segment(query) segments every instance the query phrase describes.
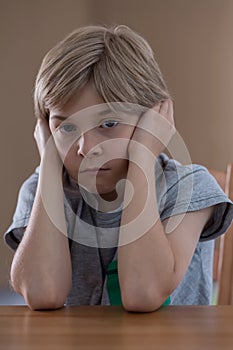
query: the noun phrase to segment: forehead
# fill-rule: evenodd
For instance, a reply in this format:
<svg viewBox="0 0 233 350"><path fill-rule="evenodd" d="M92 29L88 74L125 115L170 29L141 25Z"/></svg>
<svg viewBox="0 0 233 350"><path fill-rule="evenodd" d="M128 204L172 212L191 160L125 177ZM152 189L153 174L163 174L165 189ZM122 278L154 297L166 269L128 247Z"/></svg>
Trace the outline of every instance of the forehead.
<svg viewBox="0 0 233 350"><path fill-rule="evenodd" d="M78 112L97 105L101 105L104 104L104 100L102 98L98 93L93 83L89 83L82 88L78 90L68 102L61 108L51 108L50 111L50 118L54 117L55 116L61 116L65 118L67 118L72 115Z"/></svg>

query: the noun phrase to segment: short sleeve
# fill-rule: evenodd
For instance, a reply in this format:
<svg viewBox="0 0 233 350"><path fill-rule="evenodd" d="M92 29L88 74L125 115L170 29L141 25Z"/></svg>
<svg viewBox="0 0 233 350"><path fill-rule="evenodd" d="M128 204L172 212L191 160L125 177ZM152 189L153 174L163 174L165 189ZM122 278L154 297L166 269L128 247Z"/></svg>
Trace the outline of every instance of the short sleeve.
<svg viewBox="0 0 233 350"><path fill-rule="evenodd" d="M164 155L160 160L160 165L163 170L163 181L159 183L163 189L158 192L160 193L159 204L161 221L173 216L176 215L199 210L212 206L214 206L214 212L210 221L201 234L200 241L203 241L215 238L224 233L231 223L233 216L233 205L231 201L220 187L213 176L208 171L205 167L198 165L182 165L178 162L169 158Z"/></svg>
<svg viewBox="0 0 233 350"><path fill-rule="evenodd" d="M6 232L4 236L5 241L8 246L14 250L16 250L23 236L24 229L28 224L32 208L34 202L35 196L38 180L39 172L39 168L36 168L35 172L23 183L21 187L19 192L18 199L15 212L13 217L13 221L12 223Z"/></svg>

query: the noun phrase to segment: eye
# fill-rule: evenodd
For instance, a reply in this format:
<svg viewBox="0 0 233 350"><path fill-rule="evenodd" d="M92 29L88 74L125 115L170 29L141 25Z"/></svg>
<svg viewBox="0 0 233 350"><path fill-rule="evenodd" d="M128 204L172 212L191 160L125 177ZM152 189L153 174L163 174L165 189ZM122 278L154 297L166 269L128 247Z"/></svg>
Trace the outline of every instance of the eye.
<svg viewBox="0 0 233 350"><path fill-rule="evenodd" d="M118 125L120 123L114 120L108 120L104 122L100 125L100 128L109 129L114 127Z"/></svg>
<svg viewBox="0 0 233 350"><path fill-rule="evenodd" d="M61 125L57 128L59 132L61 132L63 134L68 134L76 131L77 129L77 127L75 125L71 124L63 124Z"/></svg>

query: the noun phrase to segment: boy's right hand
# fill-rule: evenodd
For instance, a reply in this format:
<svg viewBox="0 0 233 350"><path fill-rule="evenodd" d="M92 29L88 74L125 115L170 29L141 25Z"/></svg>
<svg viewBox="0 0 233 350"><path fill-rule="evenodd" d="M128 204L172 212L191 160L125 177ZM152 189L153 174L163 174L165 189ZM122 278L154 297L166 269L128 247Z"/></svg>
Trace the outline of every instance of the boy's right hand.
<svg viewBox="0 0 233 350"><path fill-rule="evenodd" d="M37 121L34 131L34 137L36 141L37 145L40 155L41 158L45 148L45 147L51 135L51 133L48 122L45 118L38 118Z"/></svg>
<svg viewBox="0 0 233 350"><path fill-rule="evenodd" d="M55 174L57 174L59 178L62 173L63 164L60 156L57 150L49 125L48 121L44 118L38 118L37 121L34 132L34 137L40 154L41 162L41 169L44 169L43 173L47 173L46 174L47 183L54 181ZM52 176L51 178L51 174L53 174Z"/></svg>

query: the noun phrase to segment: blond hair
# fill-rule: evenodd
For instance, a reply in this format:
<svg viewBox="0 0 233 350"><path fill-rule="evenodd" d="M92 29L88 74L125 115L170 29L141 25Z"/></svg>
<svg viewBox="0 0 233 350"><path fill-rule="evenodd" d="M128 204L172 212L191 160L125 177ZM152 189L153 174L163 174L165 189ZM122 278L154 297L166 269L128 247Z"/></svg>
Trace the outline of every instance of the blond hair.
<svg viewBox="0 0 233 350"><path fill-rule="evenodd" d="M34 93L34 97L35 113L37 117L45 117L49 115L50 108L61 108L77 91L91 80L93 81L98 92L105 102L127 102L141 105L149 108L158 102L170 98L169 93L158 65L154 58L152 50L148 43L138 34L126 26L122 25L108 28L103 26L88 26L77 29L48 52L43 61L37 76Z"/></svg>

